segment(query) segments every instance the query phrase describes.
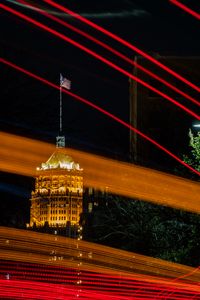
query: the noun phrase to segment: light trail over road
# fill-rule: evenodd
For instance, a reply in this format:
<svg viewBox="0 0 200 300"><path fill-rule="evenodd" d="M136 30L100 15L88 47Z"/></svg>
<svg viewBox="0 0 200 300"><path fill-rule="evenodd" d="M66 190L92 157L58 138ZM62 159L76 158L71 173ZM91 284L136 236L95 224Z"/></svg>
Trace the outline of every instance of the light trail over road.
<svg viewBox="0 0 200 300"><path fill-rule="evenodd" d="M199 268L194 268L153 258L84 241L53 235L34 232L30 231L4 227L0 227L0 297L4 299L10 298L15 299L51 299L74 299L75 296L85 299L111 299L115 300L144 299L171 299L175 300L196 297L195 299L200 299L200 288L198 284L200 280L200 272Z"/></svg>
<svg viewBox="0 0 200 300"><path fill-rule="evenodd" d="M109 159L73 149L69 148L61 150L68 155L72 156L75 161L77 161L84 170L84 187L107 188L109 192L128 197L135 198L161 205L164 205L196 213L200 213L200 186L198 182L188 180L175 176L150 169L130 164ZM14 173L34 177L36 168L48 159L56 149L53 145L38 141L6 133L0 132L1 145L0 148L0 170L6 172Z"/></svg>

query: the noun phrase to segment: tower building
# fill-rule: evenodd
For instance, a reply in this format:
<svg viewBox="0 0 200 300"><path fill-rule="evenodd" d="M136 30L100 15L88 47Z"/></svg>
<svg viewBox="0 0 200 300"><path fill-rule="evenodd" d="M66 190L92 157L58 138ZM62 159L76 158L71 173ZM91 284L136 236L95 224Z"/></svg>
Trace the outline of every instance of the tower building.
<svg viewBox="0 0 200 300"><path fill-rule="evenodd" d="M35 188L31 195L30 222L30 227L42 227L46 225L50 227L58 227L63 228L69 225L78 225L83 208L83 172L78 163L75 163L71 157L67 155L64 149L59 147L60 137L57 137L57 149L46 162L41 164L41 166L37 168L35 182Z"/></svg>
<svg viewBox="0 0 200 300"><path fill-rule="evenodd" d="M65 78L60 73L60 133L56 140L56 150L45 163L42 163L40 167L37 168L35 179L35 187L31 194L30 221L30 227L38 228L47 227L51 229L61 229L74 227L78 227L80 219L80 215L83 210L83 169L80 168L79 164L73 161L72 157L68 156L65 149L65 138L62 134L62 87L70 90L71 82Z"/></svg>

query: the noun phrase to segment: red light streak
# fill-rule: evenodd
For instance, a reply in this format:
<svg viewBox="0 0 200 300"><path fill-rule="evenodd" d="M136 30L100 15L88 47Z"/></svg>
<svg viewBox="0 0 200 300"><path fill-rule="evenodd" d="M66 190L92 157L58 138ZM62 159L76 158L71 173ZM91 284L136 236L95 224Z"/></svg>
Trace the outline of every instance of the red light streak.
<svg viewBox="0 0 200 300"><path fill-rule="evenodd" d="M181 279L188 277L196 272L200 269L200 266L198 266L198 267L194 269L190 272L186 274L182 275L178 277L173 280L172 281L172 282L176 282ZM164 293L165 292L161 292L160 294L159 292L159 296Z"/></svg>
<svg viewBox="0 0 200 300"><path fill-rule="evenodd" d="M30 4L25 1L21 1L24 3L22 4L28 5L32 7L37 9L37 11L49 18L62 25L79 34L94 42L99 45L108 50L119 57L132 65L134 65L145 73L149 75L162 83L173 90L194 103L195 104L199 106L200 106L200 102L171 84L157 75L142 66L129 58L123 54L111 47L99 40L79 29L70 24L69 24L65 21L45 12L44 10L37 8L37 7Z"/></svg>
<svg viewBox="0 0 200 300"><path fill-rule="evenodd" d="M195 173L200 176L200 172L195 169L189 165L187 164L178 157L161 145L154 140L143 133L126 122L111 113L96 105L90 101L86 99L85 99L80 96L69 91L70 90L63 89L63 92L69 95L79 101L95 109L114 120L131 130L135 132L143 138L147 140L163 151L183 165L187 168ZM0 62L1 62L19 71L24 73L29 76L42 82L45 84L50 86L58 90L61 88L57 85L37 75L33 74L33 73L18 66L9 61L4 59L0 57Z"/></svg>
<svg viewBox="0 0 200 300"><path fill-rule="evenodd" d="M191 9L182 3L176 0L169 0L170 2L183 10L199 20L200 20L200 14Z"/></svg>
<svg viewBox="0 0 200 300"><path fill-rule="evenodd" d="M189 114L191 115L198 120L200 120L200 116L195 113L164 93L153 87L144 81L135 76L116 65L110 61L99 55L93 51L84 46L77 42L56 31L53 29L25 15L9 7L2 4L0 4L0 7L9 12L33 24L38 27L39 27L48 32L62 39L67 42L68 42L89 54L97 59L101 61L118 71L130 78L131 78L144 86L149 89L181 108Z"/></svg>
<svg viewBox="0 0 200 300"><path fill-rule="evenodd" d="M52 265L46 265L36 264L24 262L8 261L4 261L0 260L1 268L0 273L5 274L9 274L12 276L17 274L21 274L22 276L26 275L26 279L30 275L37 275L37 278L40 278L43 273L51 277L54 276L54 280L59 281L56 279L62 278L64 280L73 279L77 279L77 269L69 269L65 267ZM137 277L138 274L133 274L129 277L118 275L112 276L108 274L92 272L82 270L79 275L82 280L90 282L91 285L95 283L95 281L101 281L101 283L105 282L109 283L120 282L120 287L123 286L127 287L130 284L136 287L154 288L154 286L161 286L161 289L166 288L165 284L173 284L177 279L182 283L179 279L188 277L196 272L199 269L195 269L185 274L180 277L173 279L175 280L167 279L166 281L165 277L162 282L160 277L160 282L152 283L159 277L148 276L148 281L142 281L143 276ZM184 283L186 288L187 286L186 281ZM192 292L188 290L188 294ZM174 288L177 288L176 284ZM14 270L17 269L17 271Z"/></svg>
<svg viewBox="0 0 200 300"><path fill-rule="evenodd" d="M77 269L70 269L61 266L47 265L36 264L24 262L2 261L1 259L0 263L2 267L1 268L0 273L5 274L10 274L11 277L19 278L19 277L14 276L18 274L27 278L31 275L37 275L37 278L41 278L44 272L48 278L54 276L54 281L62 282L63 280L74 279L78 278L77 277ZM166 283L171 284L176 288L178 287L173 284L176 280L167 279L167 281L164 277L162 282L160 277L160 281L152 285L152 284L158 277L148 276L148 281L141 281L142 277L144 279L142 275L137 278L137 274L134 273L129 277L118 275L112 276L108 274L100 273L96 273L82 270L79 276L84 282L89 281L91 285L95 284L95 281L99 282L99 280L104 281L109 283L113 283L116 281L120 281L120 287L123 286L127 287L130 284L136 287L149 287L160 285L164 288ZM188 277L190 273L190 275L194 273L193 271L183 276ZM57 280L61 278L64 279L60 281ZM188 285L185 283L185 288ZM180 281L180 284L184 283ZM151 278L152 282L149 281ZM73 256L76 258L76 255ZM31 277L32 279L35 277Z"/></svg>
<svg viewBox="0 0 200 300"><path fill-rule="evenodd" d="M38 233L31 231L23 230L12 228L0 227L0 242L1 246L0 259L0 297L11 296L20 298L22 294L24 299L73 299L74 293L80 292L80 297L88 299L159 299L166 298L166 294L173 293L173 296L169 295L166 299L188 299L194 296L200 296L200 291L199 282L200 274L199 270L186 266L113 248L84 241L79 241L77 246L77 241L66 237L59 237L55 240L54 235ZM56 256L64 255L62 261L57 260L49 261L51 250L56 250ZM184 274L185 279L174 283L174 279L179 274ZM88 253L93 253L93 257L88 262ZM81 269L76 267L79 261L82 261ZM82 253L81 260L77 254L81 252ZM74 267L70 267L72 260ZM158 295L161 291L164 295Z"/></svg>
<svg viewBox="0 0 200 300"><path fill-rule="evenodd" d="M0 279L0 295L2 296L19 297L23 292L23 299L28 299L48 299L68 299L73 299L68 297L73 297L75 293L77 294L78 287L80 290L80 297L83 298L87 297L87 299L102 299L103 295L107 299L132 299L133 295L135 299L150 299L155 298L156 294L160 287L159 285L155 286L151 284L143 289L141 293L135 292L135 287L129 286L128 289L123 289L125 290L119 288L119 283L116 283L116 289L111 287L110 286L108 290L101 282L101 276L100 280L97 285L93 289L90 285L82 286L75 286L68 284L63 285L54 282L54 281L50 283L33 280L18 279L12 280L13 279L6 280ZM177 293L173 295L173 298L169 297L166 299L187 299L195 294L192 292L188 292L186 289L182 290L175 287L175 293ZM44 278L48 277L44 272L43 274ZM166 286L166 291L171 288ZM156 298L157 299L163 299L163 295L162 297ZM151 286L152 291L149 290ZM101 273L102 277L105 276ZM98 288L101 287L101 290Z"/></svg>
<svg viewBox="0 0 200 300"><path fill-rule="evenodd" d="M200 88L183 77L179 74L172 70L155 59L151 56L146 53L135 46L129 43L116 35L96 24L91 21L68 9L50 0L42 0L45 2L62 11L73 16L81 21L94 28L108 36L116 40L139 54L152 62L157 65L161 68L180 80L191 87L192 88L199 92L200 92Z"/></svg>
<svg viewBox="0 0 200 300"><path fill-rule="evenodd" d="M93 297L107 296L112 297L120 297L120 299L130 299L134 294L134 299L140 299L143 297L142 299L146 299L154 297L154 299L162 299L162 297L156 293L161 290L166 293L173 292L173 298L168 295L168 299L185 299L194 295L194 290L189 290L193 285L184 283L179 287L171 285L171 280L166 280L162 283L155 283L148 281L143 281L142 278L135 280L135 273L129 279L124 276L110 276L103 273L100 274L92 272L82 271L78 279L81 280L81 285L74 287L74 284L77 279L77 270L68 270L67 268L27 263L19 262L7 262L1 261L1 265L5 266L1 269L0 273L5 274L9 274L10 278L5 280L0 281L0 295L4 295L13 296L21 293L25 293L26 297L36 297L40 294L41 299L46 299L47 296L54 298L63 295L68 297L75 292L77 292L76 287L80 287L81 291L80 295L84 297L90 291ZM58 276L66 280L57 280ZM49 295L48 294L52 288L54 292ZM195 289L199 289L197 285L194 285ZM4 291L3 286L6 286L6 292ZM22 276L15 276L18 274ZM63 286L62 283L66 283ZM148 276L149 279L152 278Z"/></svg>

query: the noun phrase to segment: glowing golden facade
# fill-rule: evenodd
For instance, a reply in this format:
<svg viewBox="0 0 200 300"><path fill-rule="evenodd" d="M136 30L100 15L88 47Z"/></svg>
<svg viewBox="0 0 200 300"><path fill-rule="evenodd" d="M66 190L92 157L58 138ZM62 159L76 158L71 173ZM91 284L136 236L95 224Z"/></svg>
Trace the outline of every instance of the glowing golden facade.
<svg viewBox="0 0 200 300"><path fill-rule="evenodd" d="M67 224L72 225L78 225L83 208L83 181L82 170L78 164L74 162L72 158L66 155L63 150L57 149L48 160L46 163L42 163L41 167L37 168L36 176L35 189L32 193L31 197L30 222L30 227L40 227L47 225L50 227L65 227Z"/></svg>

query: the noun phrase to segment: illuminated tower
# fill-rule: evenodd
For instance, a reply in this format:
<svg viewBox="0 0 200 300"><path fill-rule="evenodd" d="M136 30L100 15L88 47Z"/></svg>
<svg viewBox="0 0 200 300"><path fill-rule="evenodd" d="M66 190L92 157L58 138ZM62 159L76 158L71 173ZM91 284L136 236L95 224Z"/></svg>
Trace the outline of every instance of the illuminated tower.
<svg viewBox="0 0 200 300"><path fill-rule="evenodd" d="M71 157L66 154L65 145L65 138L62 134L62 87L70 89L72 83L60 74L60 133L56 140L56 150L47 161L46 163L42 163L37 169L36 175L35 188L31 195L30 222L30 227L40 228L45 226L51 228L64 228L78 225L80 220L80 215L83 210L83 181L82 170L77 162L76 164Z"/></svg>
<svg viewBox="0 0 200 300"><path fill-rule="evenodd" d="M64 137L57 137L57 149L46 162L41 164L41 166L37 168L36 175L35 188L31 196L30 223L30 227L42 227L46 225L50 227L66 227L66 225L78 225L82 211L83 201L83 181L82 170L77 162L76 164L71 157L66 154L66 150L62 148L64 141Z"/></svg>

